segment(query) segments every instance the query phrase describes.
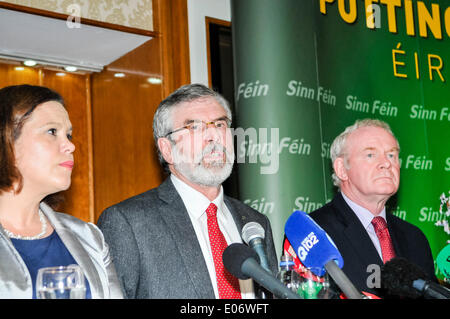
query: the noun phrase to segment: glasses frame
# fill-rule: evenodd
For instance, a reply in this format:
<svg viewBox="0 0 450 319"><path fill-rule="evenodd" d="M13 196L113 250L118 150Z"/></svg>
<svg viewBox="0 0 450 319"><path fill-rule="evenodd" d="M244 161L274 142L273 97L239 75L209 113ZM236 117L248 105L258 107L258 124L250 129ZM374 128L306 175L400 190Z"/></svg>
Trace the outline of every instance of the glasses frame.
<svg viewBox="0 0 450 319"><path fill-rule="evenodd" d="M229 128L231 127L231 120L227 117L223 117L212 121L207 122L200 120L194 120L190 123L186 125L174 130L169 132L165 135L163 136L166 138L170 135L172 134L183 130L186 129L190 131L191 126L194 124L200 123L205 124L205 129L207 129L209 125L214 125L214 128L217 128L216 122L225 120L228 129Z"/></svg>

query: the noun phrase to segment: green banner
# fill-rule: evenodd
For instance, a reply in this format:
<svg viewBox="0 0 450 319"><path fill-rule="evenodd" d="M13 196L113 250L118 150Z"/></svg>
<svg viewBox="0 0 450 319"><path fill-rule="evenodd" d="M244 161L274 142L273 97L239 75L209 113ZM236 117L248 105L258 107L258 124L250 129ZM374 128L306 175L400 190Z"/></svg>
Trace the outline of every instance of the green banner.
<svg viewBox="0 0 450 319"><path fill-rule="evenodd" d="M334 138L357 119L378 118L389 123L401 146L401 180L399 192L387 203L395 215L421 228L428 238L435 258L450 239L448 204L450 192L450 90L447 83L450 78L450 7L447 1L371 0L233 0L232 5L232 23L235 77L236 124L239 195L241 200L268 216L272 224L277 254L281 253L285 222L294 210L313 211L332 199L336 191L331 180L332 169L329 149Z"/></svg>

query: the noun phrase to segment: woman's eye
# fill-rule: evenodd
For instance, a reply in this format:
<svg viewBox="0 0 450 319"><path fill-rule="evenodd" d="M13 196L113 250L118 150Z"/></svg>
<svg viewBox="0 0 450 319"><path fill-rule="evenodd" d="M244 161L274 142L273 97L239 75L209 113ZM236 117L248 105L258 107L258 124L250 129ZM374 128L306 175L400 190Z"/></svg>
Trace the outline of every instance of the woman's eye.
<svg viewBox="0 0 450 319"><path fill-rule="evenodd" d="M70 142L72 139L72 134L67 134L67 138Z"/></svg>
<svg viewBox="0 0 450 319"><path fill-rule="evenodd" d="M52 128L48 130L48 134L49 133L52 135L56 136L57 132L58 131L54 128Z"/></svg>

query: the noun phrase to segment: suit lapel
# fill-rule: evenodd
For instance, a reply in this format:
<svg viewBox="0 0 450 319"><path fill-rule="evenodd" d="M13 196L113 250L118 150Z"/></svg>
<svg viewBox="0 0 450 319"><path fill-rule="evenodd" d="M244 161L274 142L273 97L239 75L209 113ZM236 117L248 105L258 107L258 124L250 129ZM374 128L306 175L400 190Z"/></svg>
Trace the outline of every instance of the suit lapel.
<svg viewBox="0 0 450 319"><path fill-rule="evenodd" d="M224 200L225 204L230 212L237 227L239 234L242 234L242 229L244 225L248 222L249 222L247 214L242 209L238 214L238 210L228 198L228 197L224 195Z"/></svg>
<svg viewBox="0 0 450 319"><path fill-rule="evenodd" d="M168 177L158 188L158 194L161 200L167 205L160 210L164 213L161 214L166 223L167 227L176 246L181 260L180 264L184 265L186 277L188 275L195 289L199 298L214 298L214 291L210 279L208 270L194 229L182 200L170 179Z"/></svg>
<svg viewBox="0 0 450 319"><path fill-rule="evenodd" d="M393 244L396 255L396 256L400 257L404 257L408 259L409 257L406 252L402 243L407 243L407 240L402 231L397 225L395 218L391 213L386 213L386 216L389 233Z"/></svg>
<svg viewBox="0 0 450 319"><path fill-rule="evenodd" d="M342 219L342 221L345 226L344 233L351 247L356 251L355 255L359 257L363 265L376 264L383 265L382 261L372 241L358 218L352 210L347 204L339 192L333 203L340 213L339 215Z"/></svg>
<svg viewBox="0 0 450 319"><path fill-rule="evenodd" d="M61 223L52 209L44 203L41 203L40 207L52 225L66 247L79 266L82 268L84 274L88 280L91 292L93 298L104 298L101 280L91 259L82 245L76 236L71 230Z"/></svg>

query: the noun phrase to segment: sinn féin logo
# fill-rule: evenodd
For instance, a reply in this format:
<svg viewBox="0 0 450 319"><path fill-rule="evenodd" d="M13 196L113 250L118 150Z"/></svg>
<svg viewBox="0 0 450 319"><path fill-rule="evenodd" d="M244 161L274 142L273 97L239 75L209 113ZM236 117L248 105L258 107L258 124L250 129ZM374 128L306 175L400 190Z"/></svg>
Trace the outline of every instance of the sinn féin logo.
<svg viewBox="0 0 450 319"><path fill-rule="evenodd" d="M449 216L450 218L450 190L449 192L449 196L446 197L444 192L440 197L440 202L441 202L439 211L442 218L438 220L435 224L435 226L441 226L446 234L450 235ZM447 243L450 243L450 240L448 240Z"/></svg>

